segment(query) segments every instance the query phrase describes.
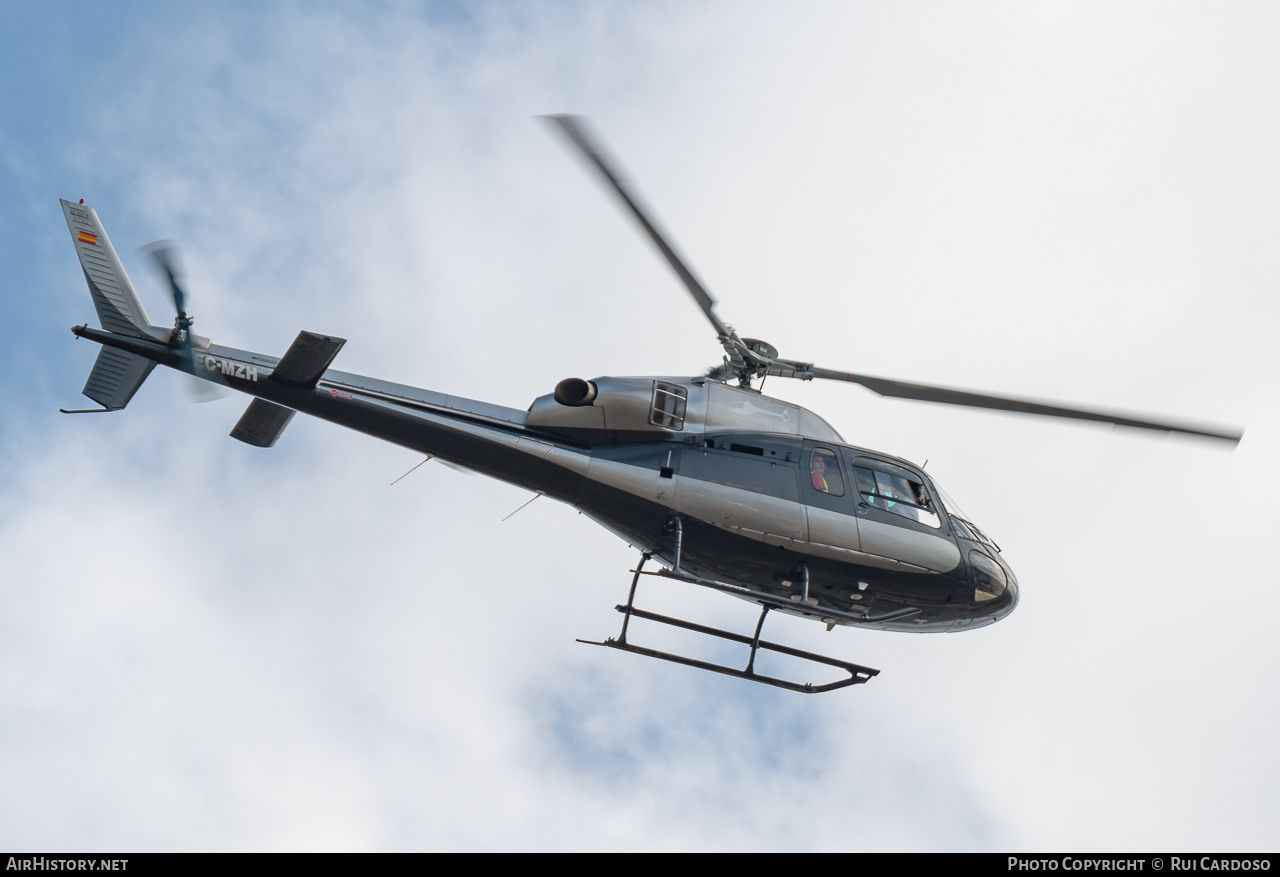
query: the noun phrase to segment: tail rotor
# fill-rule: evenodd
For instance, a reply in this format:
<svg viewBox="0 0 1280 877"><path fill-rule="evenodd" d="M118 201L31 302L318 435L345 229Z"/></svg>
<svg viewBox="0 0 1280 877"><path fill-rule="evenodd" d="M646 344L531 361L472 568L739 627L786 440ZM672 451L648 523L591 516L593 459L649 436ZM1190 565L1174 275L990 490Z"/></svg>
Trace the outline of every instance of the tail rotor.
<svg viewBox="0 0 1280 877"><path fill-rule="evenodd" d="M226 395L223 389L195 377L196 367L192 327L194 320L186 311L190 298L184 287L183 273L180 266L179 252L173 241L159 241L142 248L141 252L148 256L161 282L169 292L176 314L168 345L180 351L183 370L192 377L187 381L188 391L192 401L201 402L213 401Z"/></svg>

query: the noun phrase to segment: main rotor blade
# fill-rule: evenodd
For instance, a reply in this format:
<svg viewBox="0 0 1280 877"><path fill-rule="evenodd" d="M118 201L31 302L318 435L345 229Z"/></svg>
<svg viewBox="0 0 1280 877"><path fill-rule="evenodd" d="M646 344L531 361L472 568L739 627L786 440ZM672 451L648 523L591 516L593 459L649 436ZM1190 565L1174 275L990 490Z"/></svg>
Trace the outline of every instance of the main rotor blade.
<svg viewBox="0 0 1280 877"><path fill-rule="evenodd" d="M583 117L569 115L549 115L543 117L560 129L563 133L596 168L610 185L668 262L714 327L722 341L733 337L733 332L714 313L714 301L709 294L640 206L636 198L623 184L619 175L611 168L602 151L586 133ZM732 357L737 351L726 344Z"/></svg>
<svg viewBox="0 0 1280 877"><path fill-rule="evenodd" d="M945 387L911 383L820 368L811 367L812 377L857 383L882 396L902 398L964 406L1099 422L1128 427L1195 435L1238 444L1244 433L1240 430L1217 425L1152 421L1138 418L1122 412L1093 411L1066 407L1029 400L994 396Z"/></svg>

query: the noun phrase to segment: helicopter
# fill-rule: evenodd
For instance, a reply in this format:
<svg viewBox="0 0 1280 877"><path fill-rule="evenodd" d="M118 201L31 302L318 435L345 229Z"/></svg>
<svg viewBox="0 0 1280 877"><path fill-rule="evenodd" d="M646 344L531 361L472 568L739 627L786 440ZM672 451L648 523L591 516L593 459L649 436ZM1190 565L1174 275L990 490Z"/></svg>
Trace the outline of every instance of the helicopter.
<svg viewBox="0 0 1280 877"><path fill-rule="evenodd" d="M850 444L820 416L798 405L762 394L765 377L854 382L882 396L1097 422L1238 444L1243 431L1222 427L1144 418L834 370L783 357L767 341L741 336L717 314L714 300L612 164L580 116L544 117L599 177L662 255L708 320L724 352L721 363L700 376L566 378L521 410L344 372L331 368L346 340L303 330L280 357L219 345L195 333L173 247L163 243L146 248L171 296L176 313L172 327L152 325L95 211L81 201L60 201L101 326L76 325L71 332L102 345L82 393L102 407L61 411L72 414L123 410L157 364L254 397L229 435L253 447L272 448L299 411L569 504L639 550L617 637L580 641L808 694L866 683L879 670L761 638L769 612L787 613L827 625L919 633L966 631L993 624L1018 606L1019 582L998 546L920 465L889 454ZM643 576L657 576L718 591L757 604L761 610L752 633L734 632L640 609L635 601ZM717 663L635 644L627 636L634 618L746 646L745 666ZM761 649L832 669L839 677L824 683L802 682L756 671Z"/></svg>

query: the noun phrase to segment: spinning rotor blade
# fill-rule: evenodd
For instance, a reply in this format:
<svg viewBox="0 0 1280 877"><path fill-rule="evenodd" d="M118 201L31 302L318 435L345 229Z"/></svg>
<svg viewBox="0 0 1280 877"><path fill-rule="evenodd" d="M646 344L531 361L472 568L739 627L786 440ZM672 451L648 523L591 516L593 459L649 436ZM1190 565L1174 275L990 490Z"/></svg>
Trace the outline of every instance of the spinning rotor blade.
<svg viewBox="0 0 1280 877"><path fill-rule="evenodd" d="M205 403L219 400L226 397L230 391L225 387L201 379L191 374L185 374L181 376L185 387L185 391L188 401L194 403Z"/></svg>
<svg viewBox="0 0 1280 877"><path fill-rule="evenodd" d="M876 377L843 372L784 361L769 369L770 373L804 378L809 377L845 381L859 384L883 396L1005 411L1084 420L1155 431L1184 433L1238 444L1243 434L1241 430L1205 424L1163 422L1140 419L1121 412L1104 412L1072 408L1028 400L982 394L946 387L911 383Z"/></svg>
<svg viewBox="0 0 1280 877"><path fill-rule="evenodd" d="M142 252L149 256L161 277L167 284L176 310L179 316L185 318L186 314L185 306L187 298L179 282L178 278L181 273L177 266L177 248L171 241L158 241L143 248Z"/></svg>
<svg viewBox="0 0 1280 877"><path fill-rule="evenodd" d="M751 380L771 375L809 380L817 378L857 383L880 395L963 406L1091 421L1164 432L1176 432L1238 443L1243 431L1219 426L1151 421L1117 412L1090 411L1029 400L995 396L945 387L912 383L815 367L811 364L780 358L772 345L756 339L741 339L732 327L722 322L714 312L714 300L671 246L607 160L602 150L587 132L585 118L569 115L545 116L601 174L665 258L714 327L727 355L727 363L708 372L708 377L726 381L735 376L743 387L750 387Z"/></svg>
<svg viewBox="0 0 1280 877"><path fill-rule="evenodd" d="M583 118L570 115L549 115L544 117L560 129L586 159L592 163L610 185L668 262L714 327L722 343L733 359L741 359L741 354L736 333L716 316L712 298L639 205L636 199L623 184L620 177L609 165L602 151L586 133Z"/></svg>
<svg viewBox="0 0 1280 877"><path fill-rule="evenodd" d="M180 280L181 275L177 247L170 241L159 241L142 248L141 252L149 256L162 281L167 284L177 314L169 342L170 346L176 348L181 352L184 370L194 377L196 370L191 329L193 321L186 311L188 297ZM197 386L190 394L194 401L209 401L220 397L215 389L211 395L209 390Z"/></svg>

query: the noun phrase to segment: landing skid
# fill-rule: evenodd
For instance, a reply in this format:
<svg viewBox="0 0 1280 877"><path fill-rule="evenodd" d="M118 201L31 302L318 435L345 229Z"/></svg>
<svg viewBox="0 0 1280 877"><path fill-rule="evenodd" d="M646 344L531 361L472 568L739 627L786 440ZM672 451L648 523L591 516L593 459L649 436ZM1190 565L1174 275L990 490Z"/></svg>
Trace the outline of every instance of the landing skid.
<svg viewBox="0 0 1280 877"><path fill-rule="evenodd" d="M765 641L760 638L764 621L773 606L764 602L753 636L747 636L637 609L634 605L636 590L645 563L652 555L645 553L634 571L627 604L615 606L624 616L620 636L602 642L579 639L578 642L617 649L803 693L818 693L863 683L878 674L879 670ZM751 651L744 670L634 645L627 641L628 626L632 617L655 622L705 635L748 645ZM756 673L754 667L756 656L760 648L840 669L849 674L847 678L821 685L795 682ZM676 566L675 577L684 579Z"/></svg>

